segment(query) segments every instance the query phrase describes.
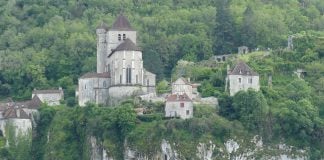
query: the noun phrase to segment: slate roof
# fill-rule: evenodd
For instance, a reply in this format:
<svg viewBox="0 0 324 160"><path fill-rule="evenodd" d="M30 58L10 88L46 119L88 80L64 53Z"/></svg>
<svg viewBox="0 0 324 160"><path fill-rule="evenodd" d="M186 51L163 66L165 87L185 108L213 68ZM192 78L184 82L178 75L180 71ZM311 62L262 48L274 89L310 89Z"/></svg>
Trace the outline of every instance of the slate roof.
<svg viewBox="0 0 324 160"><path fill-rule="evenodd" d="M19 108L15 107L12 107L8 108L8 109L4 111L3 116L5 119L14 118L24 119L28 119L30 118L27 114L22 108L18 107Z"/></svg>
<svg viewBox="0 0 324 160"><path fill-rule="evenodd" d="M111 30L116 30L129 31L133 31L133 30L127 18L122 14L120 14L117 18L113 24L111 28Z"/></svg>
<svg viewBox="0 0 324 160"><path fill-rule="evenodd" d="M232 71L230 71L229 75L245 75L254 76L258 76L258 73L254 72L247 64L242 61L239 61L236 65Z"/></svg>
<svg viewBox="0 0 324 160"><path fill-rule="evenodd" d="M105 22L101 22L97 27L97 29L105 29L106 31L110 29L109 28L108 26Z"/></svg>
<svg viewBox="0 0 324 160"><path fill-rule="evenodd" d="M80 77L81 79L90 78L110 78L110 77L109 73L101 73L89 72Z"/></svg>
<svg viewBox="0 0 324 160"><path fill-rule="evenodd" d="M173 94L169 95L166 100L168 102L173 102L182 101L186 101L191 102L192 101L185 92L183 95Z"/></svg>
<svg viewBox="0 0 324 160"><path fill-rule="evenodd" d="M137 47L136 44L135 44L128 38L124 40L121 44L116 47L117 48L111 51L113 52L109 55L107 56L110 57L114 52L119 51L141 51L141 48Z"/></svg>
<svg viewBox="0 0 324 160"><path fill-rule="evenodd" d="M128 37L127 39L125 39L123 43L122 43L117 47L115 47L117 48L113 50L115 51L125 51L123 50L130 51L141 51L141 49L134 44Z"/></svg>

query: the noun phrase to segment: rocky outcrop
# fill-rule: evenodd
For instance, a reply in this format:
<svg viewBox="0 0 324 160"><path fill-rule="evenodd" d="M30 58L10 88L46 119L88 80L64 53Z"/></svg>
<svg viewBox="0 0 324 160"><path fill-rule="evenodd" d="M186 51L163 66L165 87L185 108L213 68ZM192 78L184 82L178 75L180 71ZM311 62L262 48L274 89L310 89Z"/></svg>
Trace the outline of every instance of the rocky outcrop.
<svg viewBox="0 0 324 160"><path fill-rule="evenodd" d="M261 137L257 136L246 142L246 141L238 139L231 139L227 140L224 144L216 144L211 141L204 143L198 143L195 152L196 157L192 159L211 160L215 159L234 160L255 160L259 159L280 160L308 160L307 151L303 150L299 150L292 146L289 146L285 144L279 144L272 146L264 145ZM179 160L183 159L181 154L176 148L176 144L163 139L160 146L160 150L156 153L151 153L154 155L146 155L143 153L138 152L136 148L132 148L125 143L124 160ZM112 157L107 156L106 152L93 136L90 138L91 144L91 160L112 160Z"/></svg>

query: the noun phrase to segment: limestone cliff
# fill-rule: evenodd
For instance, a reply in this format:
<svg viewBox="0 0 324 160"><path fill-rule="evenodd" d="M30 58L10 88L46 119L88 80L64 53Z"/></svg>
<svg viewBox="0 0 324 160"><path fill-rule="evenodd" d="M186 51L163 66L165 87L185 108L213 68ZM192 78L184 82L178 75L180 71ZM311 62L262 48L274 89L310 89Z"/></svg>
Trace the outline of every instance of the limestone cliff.
<svg viewBox="0 0 324 160"><path fill-rule="evenodd" d="M278 144L274 145L264 145L262 139L258 136L256 136L249 140L250 141L245 141L241 139L228 139L225 143L221 144L216 144L211 141L198 143L196 150L190 151L195 153L195 157L191 157L192 159L209 160L249 160L258 159L281 160L305 160L309 159L306 150L299 150L292 146L289 146L283 143ZM160 146L160 150L150 155L145 154L137 151L136 147L131 147L125 143L124 150L124 160L178 160L185 159L182 155L178 148L177 144L164 139L163 139ZM113 155L107 155L107 151L97 141L94 137L90 137L91 145L91 160L112 160Z"/></svg>

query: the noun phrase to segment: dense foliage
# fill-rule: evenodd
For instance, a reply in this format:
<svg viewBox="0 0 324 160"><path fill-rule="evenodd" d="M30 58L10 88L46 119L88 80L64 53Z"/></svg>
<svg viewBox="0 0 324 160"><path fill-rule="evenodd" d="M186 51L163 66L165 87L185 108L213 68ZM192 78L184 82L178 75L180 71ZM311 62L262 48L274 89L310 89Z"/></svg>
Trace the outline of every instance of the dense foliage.
<svg viewBox="0 0 324 160"><path fill-rule="evenodd" d="M131 1L111 0L79 1L71 0L66 1L60 0L5 0L0 3L0 97L12 96L18 99L28 98L33 88L45 88L62 86L66 92L66 97L73 97L74 90L77 79L83 73L95 70L96 42L95 28L102 20L111 25L117 15L122 11L129 19L134 27L139 33L139 45L143 48L145 66L150 70L158 75L159 79L169 76L177 61L182 58L186 60L195 61L207 59L214 54L225 54L236 51L236 47L246 45L252 49L256 47L263 48L276 48L285 46L288 35L294 34L306 30L324 30L324 4L322 0L314 0L310 1L298 0L271 1L257 0L217 0L195 0L177 1L173 0L159 1L151 1L135 0Z"/></svg>
<svg viewBox="0 0 324 160"><path fill-rule="evenodd" d="M193 151L198 143L213 139L215 144L223 144L224 140L232 136L248 137L257 134L263 136L266 143L284 142L310 151L310 159L319 159L324 156L324 58L324 0L307 0L192 0L179 1L174 0L154 1L135 0L131 1L111 0L74 1L70 0L8 0L0 2L0 99L9 96L19 99L29 98L33 88L48 88L61 86L65 89L66 105L54 107L42 107L32 143L32 154L26 149L26 144L17 145L12 148L0 150L0 155L9 159L22 155L15 154L16 149L23 150L26 159L89 159L89 136L94 136L103 142L103 146L117 159L122 159L123 143L127 138L130 145L151 156L157 151L162 139L174 141L183 146L180 151L184 157L189 159L196 156ZM220 105L218 109L195 105L195 117L188 120L173 119L169 120L163 119L163 104L144 103L140 105L133 103L124 103L115 108L89 105L85 108L75 107L74 94L77 79L83 73L95 70L96 58L96 41L95 28L102 20L111 25L119 11L124 12L138 32L139 44L143 50L145 66L157 75L160 81L157 86L158 94L170 92L169 81L181 76L190 77L192 81L200 83L199 91L202 97L215 96L219 98ZM235 64L235 58L243 59L256 71L260 74L261 92L250 91L240 92L233 97L229 97L225 87L226 66ZM209 59L211 55L233 53L240 45L246 45L251 49L268 50L235 57L225 63L217 63ZM136 117L132 107L146 106L148 114ZM285 49L288 35L293 35L294 50ZM298 68L304 69L307 74L300 80L293 72ZM0 147L4 145L4 138L0 136Z"/></svg>

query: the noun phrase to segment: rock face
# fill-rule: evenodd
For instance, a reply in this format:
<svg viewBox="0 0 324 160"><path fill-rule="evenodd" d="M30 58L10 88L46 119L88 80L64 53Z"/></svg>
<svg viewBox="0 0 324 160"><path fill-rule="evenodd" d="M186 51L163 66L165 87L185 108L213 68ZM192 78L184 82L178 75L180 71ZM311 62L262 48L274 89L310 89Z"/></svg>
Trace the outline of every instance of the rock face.
<svg viewBox="0 0 324 160"><path fill-rule="evenodd" d="M255 160L259 159L280 160L304 160L308 159L306 150L297 150L292 146L288 146L284 144L279 144L272 146L264 146L262 139L258 136L256 136L248 142L243 142L243 140L239 140L231 139L227 140L224 144L216 144L211 141L204 143L198 143L195 151L197 156L192 159L209 160L219 159L224 160ZM180 160L184 158L179 151L175 149L177 145L168 141L163 139L160 146L161 150L156 153L151 153L154 154L150 156L136 151L136 148L132 148L125 143L125 148L124 159L127 160ZM112 160L112 159L97 141L95 138L91 137L91 160Z"/></svg>
<svg viewBox="0 0 324 160"><path fill-rule="evenodd" d="M113 160L113 158L108 156L107 151L103 148L102 143L97 141L98 140L94 137L92 135L89 139L90 147L90 160Z"/></svg>

